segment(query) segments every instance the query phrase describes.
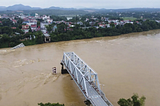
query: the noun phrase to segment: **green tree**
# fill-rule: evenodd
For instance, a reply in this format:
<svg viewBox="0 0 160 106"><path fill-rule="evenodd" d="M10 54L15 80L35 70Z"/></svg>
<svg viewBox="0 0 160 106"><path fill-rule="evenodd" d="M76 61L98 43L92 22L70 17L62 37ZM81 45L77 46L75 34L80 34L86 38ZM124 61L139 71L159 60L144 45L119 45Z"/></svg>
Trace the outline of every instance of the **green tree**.
<svg viewBox="0 0 160 106"><path fill-rule="evenodd" d="M144 106L146 98L143 96L140 98L139 98L138 94L134 94L131 98L133 99L130 99L130 98L126 100L127 99L122 98L118 100L120 101L116 102L121 106Z"/></svg>
<svg viewBox="0 0 160 106"><path fill-rule="evenodd" d="M17 21L18 19L17 24L22 24L23 20L24 19L18 18L16 18Z"/></svg>
<svg viewBox="0 0 160 106"><path fill-rule="evenodd" d="M42 32L40 31L36 32L34 34L36 37L36 44L40 44L44 43L44 36Z"/></svg>
<svg viewBox="0 0 160 106"><path fill-rule="evenodd" d="M67 31L67 25L65 23L61 23L57 25L57 28L59 33L63 33Z"/></svg>
<svg viewBox="0 0 160 106"><path fill-rule="evenodd" d="M46 26L48 33L51 33L54 25L55 25L54 22L53 24L47 25Z"/></svg>
<svg viewBox="0 0 160 106"><path fill-rule="evenodd" d="M115 25L112 21L110 25L112 27L110 28L115 28Z"/></svg>
<svg viewBox="0 0 160 106"><path fill-rule="evenodd" d="M37 26L40 26L40 21L37 21Z"/></svg>

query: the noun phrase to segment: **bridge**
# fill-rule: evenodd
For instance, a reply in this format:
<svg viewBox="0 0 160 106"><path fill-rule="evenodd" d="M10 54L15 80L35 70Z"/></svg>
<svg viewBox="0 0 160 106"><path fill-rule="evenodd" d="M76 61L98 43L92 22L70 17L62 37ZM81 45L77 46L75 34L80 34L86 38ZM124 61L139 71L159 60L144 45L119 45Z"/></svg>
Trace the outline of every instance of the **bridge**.
<svg viewBox="0 0 160 106"><path fill-rule="evenodd" d="M88 105L92 104L94 106L113 106L109 100L107 99L105 95L100 88L100 86L97 73L92 69L80 58L73 52L66 52L63 54L63 58L61 62L62 68L62 74L68 72L74 81L81 91L85 97L86 99L85 103ZM65 70L64 68L65 65Z"/></svg>
<svg viewBox="0 0 160 106"><path fill-rule="evenodd" d="M12 48L11 49L11 50L14 49L25 47L26 46L22 43L20 43L20 44Z"/></svg>

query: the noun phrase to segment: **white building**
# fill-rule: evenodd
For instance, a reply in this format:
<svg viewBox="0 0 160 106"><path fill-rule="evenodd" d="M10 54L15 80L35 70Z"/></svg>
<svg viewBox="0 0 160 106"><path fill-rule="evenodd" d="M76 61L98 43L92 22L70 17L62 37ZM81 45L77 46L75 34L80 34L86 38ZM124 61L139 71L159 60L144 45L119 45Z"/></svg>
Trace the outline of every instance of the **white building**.
<svg viewBox="0 0 160 106"><path fill-rule="evenodd" d="M47 23L52 23L53 21L54 20L49 18L47 19L46 20Z"/></svg>
<svg viewBox="0 0 160 106"><path fill-rule="evenodd" d="M43 20L50 19L50 16L44 15L42 17Z"/></svg>
<svg viewBox="0 0 160 106"><path fill-rule="evenodd" d="M46 29L46 27L45 26L50 24L46 23L40 23L40 28L42 29Z"/></svg>

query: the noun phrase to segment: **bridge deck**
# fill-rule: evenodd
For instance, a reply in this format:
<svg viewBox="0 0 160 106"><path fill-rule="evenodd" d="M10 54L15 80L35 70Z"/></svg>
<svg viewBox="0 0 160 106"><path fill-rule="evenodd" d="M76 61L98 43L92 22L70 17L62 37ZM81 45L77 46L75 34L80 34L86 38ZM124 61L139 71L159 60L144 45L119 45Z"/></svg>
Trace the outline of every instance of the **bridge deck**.
<svg viewBox="0 0 160 106"><path fill-rule="evenodd" d="M94 103L91 104L94 104L96 106L108 106L108 105L97 92L92 85L88 82L86 82L86 85L89 86L87 90L88 90L89 97L87 97L91 99L89 100Z"/></svg>

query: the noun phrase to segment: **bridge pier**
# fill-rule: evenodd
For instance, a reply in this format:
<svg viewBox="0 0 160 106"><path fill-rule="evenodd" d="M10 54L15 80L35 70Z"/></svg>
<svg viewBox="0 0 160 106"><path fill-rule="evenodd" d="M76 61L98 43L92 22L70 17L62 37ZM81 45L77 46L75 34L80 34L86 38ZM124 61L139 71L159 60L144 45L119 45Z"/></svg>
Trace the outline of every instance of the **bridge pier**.
<svg viewBox="0 0 160 106"><path fill-rule="evenodd" d="M64 70L64 66L61 62L60 64L62 65L61 72L61 74L68 74L68 72L65 68Z"/></svg>
<svg viewBox="0 0 160 106"><path fill-rule="evenodd" d="M91 102L89 100L85 100L84 102L86 105L87 106L91 106Z"/></svg>

